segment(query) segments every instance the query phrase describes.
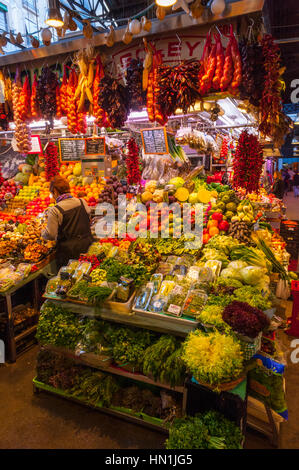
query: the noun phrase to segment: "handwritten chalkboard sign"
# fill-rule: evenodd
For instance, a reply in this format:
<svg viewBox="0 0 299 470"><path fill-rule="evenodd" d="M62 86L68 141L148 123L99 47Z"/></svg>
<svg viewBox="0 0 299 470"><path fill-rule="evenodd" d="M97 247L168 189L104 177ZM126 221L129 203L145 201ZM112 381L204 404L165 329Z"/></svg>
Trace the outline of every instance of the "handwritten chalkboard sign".
<svg viewBox="0 0 299 470"><path fill-rule="evenodd" d="M93 155L94 156L102 156L106 154L106 152L105 137L92 137L90 138L86 138L85 141L85 154L89 156Z"/></svg>
<svg viewBox="0 0 299 470"><path fill-rule="evenodd" d="M141 133L143 146L145 154L156 154L161 155L169 153L167 134L165 127L156 127L158 128L141 129Z"/></svg>
<svg viewBox="0 0 299 470"><path fill-rule="evenodd" d="M75 138L63 138L59 139L58 138L59 146L60 158L61 162L76 162L81 161L82 157L84 157L85 151L85 139Z"/></svg>

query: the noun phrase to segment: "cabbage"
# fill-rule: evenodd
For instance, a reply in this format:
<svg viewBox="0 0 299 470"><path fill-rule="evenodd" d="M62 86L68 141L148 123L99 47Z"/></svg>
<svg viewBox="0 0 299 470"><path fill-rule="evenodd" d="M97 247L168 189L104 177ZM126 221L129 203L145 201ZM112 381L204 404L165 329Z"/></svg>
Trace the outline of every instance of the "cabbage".
<svg viewBox="0 0 299 470"><path fill-rule="evenodd" d="M253 286L259 284L262 278L264 277L265 271L263 268L256 266L249 266L242 268L240 272L241 275L243 280L246 284L253 285Z"/></svg>
<svg viewBox="0 0 299 470"><path fill-rule="evenodd" d="M220 275L220 277L227 278L231 278L239 280L242 280L242 276L240 274L240 270L235 269L231 268L226 268L224 269L223 269Z"/></svg>
<svg viewBox="0 0 299 470"><path fill-rule="evenodd" d="M235 260L237 261L233 261L228 264L227 268L230 268L239 270L243 268L247 267L247 263L245 261L239 260Z"/></svg>

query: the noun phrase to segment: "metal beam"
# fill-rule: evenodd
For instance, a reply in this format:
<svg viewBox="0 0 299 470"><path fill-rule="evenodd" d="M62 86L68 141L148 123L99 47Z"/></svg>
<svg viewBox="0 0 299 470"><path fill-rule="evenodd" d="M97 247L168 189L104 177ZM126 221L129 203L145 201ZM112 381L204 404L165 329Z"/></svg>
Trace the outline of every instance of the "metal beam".
<svg viewBox="0 0 299 470"><path fill-rule="evenodd" d="M239 16L261 12L265 0L243 0L228 4L224 15L208 15L204 18L195 19L183 12L167 16L163 21L153 20L150 33L143 31L134 38L139 39L143 37L149 37L169 32L176 32L179 30L188 29L203 25L227 20ZM62 54L67 54L85 47L92 42L84 37L70 39L63 39L53 45L41 47L34 49L26 49L20 53L8 54L4 56L0 57L0 67L3 66L28 62L40 59L47 59L48 57L55 56ZM97 33L93 35L92 44L94 47L104 45L105 43L105 38L103 33ZM115 42L121 42L126 27L122 27L115 30ZM66 6L61 4L63 8Z"/></svg>

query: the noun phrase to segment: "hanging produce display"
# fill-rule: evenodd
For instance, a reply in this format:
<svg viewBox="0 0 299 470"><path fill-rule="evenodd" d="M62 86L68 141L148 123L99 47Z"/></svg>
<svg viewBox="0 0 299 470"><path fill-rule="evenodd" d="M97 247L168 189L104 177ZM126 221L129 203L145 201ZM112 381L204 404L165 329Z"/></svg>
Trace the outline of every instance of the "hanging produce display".
<svg viewBox="0 0 299 470"><path fill-rule="evenodd" d="M256 136L248 133L247 131L243 131L239 139L233 162L233 168L234 172L233 177L233 184L234 188L244 188L247 194L259 190L259 182L262 171L263 161L263 150Z"/></svg>
<svg viewBox="0 0 299 470"><path fill-rule="evenodd" d="M94 77L94 50L90 46L85 49L81 50L76 54L75 59L80 71L78 78L78 82L76 88L74 96L74 101L78 100L78 113L85 112L90 110L92 115L93 109L93 101L92 88Z"/></svg>
<svg viewBox="0 0 299 470"><path fill-rule="evenodd" d="M23 121L30 118L30 114L31 110L30 108L31 96L31 92L29 80L28 76L26 75L22 89L21 93L20 93L18 106L19 110L19 118Z"/></svg>
<svg viewBox="0 0 299 470"><path fill-rule="evenodd" d="M185 115L194 104L199 97L197 86L197 79L200 65L198 61L194 60L190 61L185 61L174 67L169 67L162 64L158 69L158 74L157 78L159 85L159 89L156 98L157 105L162 110L164 115L168 117L174 114L177 109L181 109Z"/></svg>
<svg viewBox="0 0 299 470"><path fill-rule="evenodd" d="M147 53L146 63L145 61L146 71L145 76L147 76L143 83L146 81L147 83L147 109L149 120L152 122L156 121L163 126L167 121L167 117L164 113L164 109L158 103L158 98L160 90L160 85L158 77L158 70L162 63L162 56L161 52L156 51L154 47L151 45L149 45L152 55L152 62L151 59L151 55Z"/></svg>
<svg viewBox="0 0 299 470"><path fill-rule="evenodd" d="M68 83L67 72L67 68L65 64L63 67L63 75L62 82L60 88L60 98L61 112L62 116L67 116L68 101L67 90Z"/></svg>
<svg viewBox="0 0 299 470"><path fill-rule="evenodd" d="M243 99L248 99L251 104L255 106L258 106L262 97L264 82L264 73L263 53L261 45L257 41L249 42L249 40L244 39L239 43L239 47L242 63L242 82L240 88L240 97Z"/></svg>
<svg viewBox="0 0 299 470"><path fill-rule="evenodd" d="M45 172L47 181L49 181L58 174L59 174L58 151L56 146L53 142L49 142L46 148L44 156L45 166Z"/></svg>
<svg viewBox="0 0 299 470"><path fill-rule="evenodd" d="M34 78L32 86L31 96L30 103L30 113L33 119L35 120L39 118L39 109L37 101L37 78L36 74L34 74Z"/></svg>
<svg viewBox="0 0 299 470"><path fill-rule="evenodd" d="M106 75L102 78L101 83L100 91L98 97L98 103L100 107L108 114L110 123L113 128L118 128L122 127L127 119L128 113L129 112L128 103L127 93L125 87L116 80L111 77Z"/></svg>
<svg viewBox="0 0 299 470"><path fill-rule="evenodd" d="M265 77L264 78L264 88L260 104L261 120L259 130L263 135L271 137L280 144L283 143L283 137L285 134L285 125L280 129L281 121L282 107L281 96L281 92L284 86L284 83L280 77L284 70L281 67L281 62L279 50L279 46L274 41L273 35L265 35L262 39L262 48L264 60Z"/></svg>
<svg viewBox="0 0 299 470"><path fill-rule="evenodd" d="M76 73L74 69L71 69L69 76L67 88L67 123L68 129L72 134L76 134L77 132L77 107L75 99L75 93L77 85L77 77Z"/></svg>
<svg viewBox="0 0 299 470"><path fill-rule="evenodd" d="M140 184L141 178L140 166L139 155L139 150L138 146L133 138L132 138L128 141L127 146L127 148L128 152L126 156L127 176L127 180L129 185Z"/></svg>
<svg viewBox="0 0 299 470"><path fill-rule="evenodd" d="M93 111L95 118L96 125L100 127L110 127L108 116L106 112L100 107L99 102L99 96L102 78L104 77L104 68L100 56L96 58L97 64L95 74L93 85Z"/></svg>
<svg viewBox="0 0 299 470"><path fill-rule="evenodd" d="M24 106L29 106L30 102L29 98L29 105L26 95L24 95L22 86L20 78L19 70L17 70L16 76L12 88L12 96L13 110L15 126L15 135L18 151L21 153L28 153L31 149L31 134L29 124L28 126L27 116L24 116ZM19 101L22 96L22 103ZM23 113L23 119L20 117Z"/></svg>
<svg viewBox="0 0 299 470"><path fill-rule="evenodd" d="M132 111L141 111L145 105L145 95L142 89L143 64L141 60L132 59L126 71L126 80L128 95L128 102L129 106Z"/></svg>
<svg viewBox="0 0 299 470"><path fill-rule="evenodd" d="M37 88L37 100L39 108L41 113L41 117L49 122L52 129L54 126L54 119L56 115L57 110L56 103L56 91L58 83L56 74L47 66L42 69L40 78L38 79Z"/></svg>

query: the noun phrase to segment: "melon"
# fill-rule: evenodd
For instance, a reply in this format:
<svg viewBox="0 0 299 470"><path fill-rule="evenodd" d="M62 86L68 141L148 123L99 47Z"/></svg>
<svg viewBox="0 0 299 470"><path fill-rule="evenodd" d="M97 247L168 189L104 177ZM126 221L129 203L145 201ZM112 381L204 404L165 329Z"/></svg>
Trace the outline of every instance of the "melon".
<svg viewBox="0 0 299 470"><path fill-rule="evenodd" d="M77 177L79 177L81 175L82 171L81 163L76 163L76 164L73 169L73 175Z"/></svg>
<svg viewBox="0 0 299 470"><path fill-rule="evenodd" d="M205 204L209 203L210 202L212 197L211 192L205 189L199 190L197 194L198 202Z"/></svg>
<svg viewBox="0 0 299 470"><path fill-rule="evenodd" d="M18 182L24 185L28 184L29 178L29 174L24 174L20 172L16 174L15 178L14 178L16 182Z"/></svg>
<svg viewBox="0 0 299 470"><path fill-rule="evenodd" d="M153 198L153 194L149 191L145 191L141 196L142 203L143 202L147 202L152 200Z"/></svg>
<svg viewBox="0 0 299 470"><path fill-rule="evenodd" d="M187 201L189 197L189 193L188 189L181 187L179 187L174 195L176 199L180 202L185 202Z"/></svg>

